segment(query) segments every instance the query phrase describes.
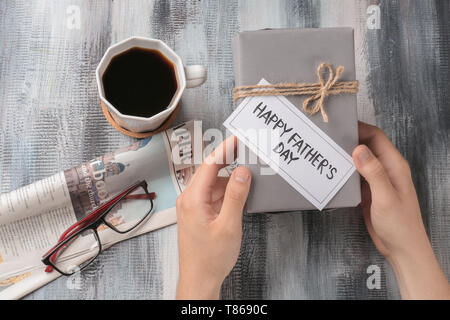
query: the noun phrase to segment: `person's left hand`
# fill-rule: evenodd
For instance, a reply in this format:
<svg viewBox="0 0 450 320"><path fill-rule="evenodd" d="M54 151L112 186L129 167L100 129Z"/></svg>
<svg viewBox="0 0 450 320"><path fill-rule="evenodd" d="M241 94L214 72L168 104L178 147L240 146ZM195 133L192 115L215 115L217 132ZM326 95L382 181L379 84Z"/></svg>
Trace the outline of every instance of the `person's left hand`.
<svg viewBox="0 0 450 320"><path fill-rule="evenodd" d="M222 283L226 276L230 273L238 258L241 243L242 231L242 216L243 208L249 192L251 176L249 170L244 167L239 167L234 170L230 178L222 178L217 176L220 169L226 165L226 160L235 158L237 143L236 137L232 136L226 140L210 155L204 161L183 193L178 197L176 206L177 210L179 259L179 279L177 293L177 299L218 299Z"/></svg>

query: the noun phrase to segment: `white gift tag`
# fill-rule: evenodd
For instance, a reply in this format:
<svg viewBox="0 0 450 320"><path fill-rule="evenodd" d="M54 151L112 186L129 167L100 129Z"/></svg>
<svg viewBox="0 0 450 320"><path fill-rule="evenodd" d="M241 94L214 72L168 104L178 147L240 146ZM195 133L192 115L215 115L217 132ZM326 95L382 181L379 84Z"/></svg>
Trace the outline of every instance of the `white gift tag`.
<svg viewBox="0 0 450 320"><path fill-rule="evenodd" d="M349 178L355 170L352 158L337 144L283 96L253 96L245 98L242 102L223 124L229 130L254 153L265 162L317 208L321 211L341 188ZM269 84L266 80L262 79L258 84Z"/></svg>

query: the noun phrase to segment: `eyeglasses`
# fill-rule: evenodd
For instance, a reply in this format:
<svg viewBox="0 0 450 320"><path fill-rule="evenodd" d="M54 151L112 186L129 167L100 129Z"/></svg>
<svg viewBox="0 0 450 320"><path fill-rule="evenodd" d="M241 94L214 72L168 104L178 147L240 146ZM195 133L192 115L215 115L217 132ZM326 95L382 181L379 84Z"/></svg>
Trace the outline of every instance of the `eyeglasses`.
<svg viewBox="0 0 450 320"><path fill-rule="evenodd" d="M147 183L142 181L129 187L124 191L67 229L61 236L57 244L44 255L42 261L47 267L45 271L48 272L55 270L64 275L68 276L88 266L102 252L102 243L98 233L97 228L102 224L121 234L127 233L135 228L147 218L152 213L153 205L154 193L149 193L147 189Z"/></svg>

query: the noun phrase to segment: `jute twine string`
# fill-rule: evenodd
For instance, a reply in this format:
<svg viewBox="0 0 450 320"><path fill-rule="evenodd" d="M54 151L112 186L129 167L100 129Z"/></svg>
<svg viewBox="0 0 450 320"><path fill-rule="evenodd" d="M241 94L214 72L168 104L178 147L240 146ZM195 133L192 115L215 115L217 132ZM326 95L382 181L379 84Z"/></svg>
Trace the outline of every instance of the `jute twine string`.
<svg viewBox="0 0 450 320"><path fill-rule="evenodd" d="M281 95L285 96L296 95L312 95L303 101L303 109L308 113L312 115L316 113L320 110L324 122L328 122L328 117L324 109L324 101L327 96L343 93L358 93L358 81L338 81L344 70L343 66L337 67L335 75L331 65L327 63L321 63L317 69L317 75L320 83L282 83L266 85L258 85L240 86L233 89L233 100L236 101L238 99L250 96L266 96ZM323 74L328 71L328 78L325 82Z"/></svg>

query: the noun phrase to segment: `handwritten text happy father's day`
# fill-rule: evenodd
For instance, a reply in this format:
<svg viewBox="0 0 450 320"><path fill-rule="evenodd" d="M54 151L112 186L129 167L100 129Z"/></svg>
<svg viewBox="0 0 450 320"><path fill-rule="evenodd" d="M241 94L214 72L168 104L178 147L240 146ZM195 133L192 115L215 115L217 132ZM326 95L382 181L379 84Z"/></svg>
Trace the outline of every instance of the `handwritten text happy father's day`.
<svg viewBox="0 0 450 320"><path fill-rule="evenodd" d="M266 125L274 130L279 130L280 134L280 138L284 138L288 137L286 142L280 142L271 150L274 152L279 154L280 158L289 164L293 161L296 161L301 159L306 161L313 167L322 174L325 174L328 179L332 180L337 172L337 168L332 165L331 161L327 159L315 148L309 143L302 138L298 132L294 131L292 126L289 127L287 121L281 118L277 113L272 110L263 102L259 102L253 110L253 114L258 118L263 120Z"/></svg>

